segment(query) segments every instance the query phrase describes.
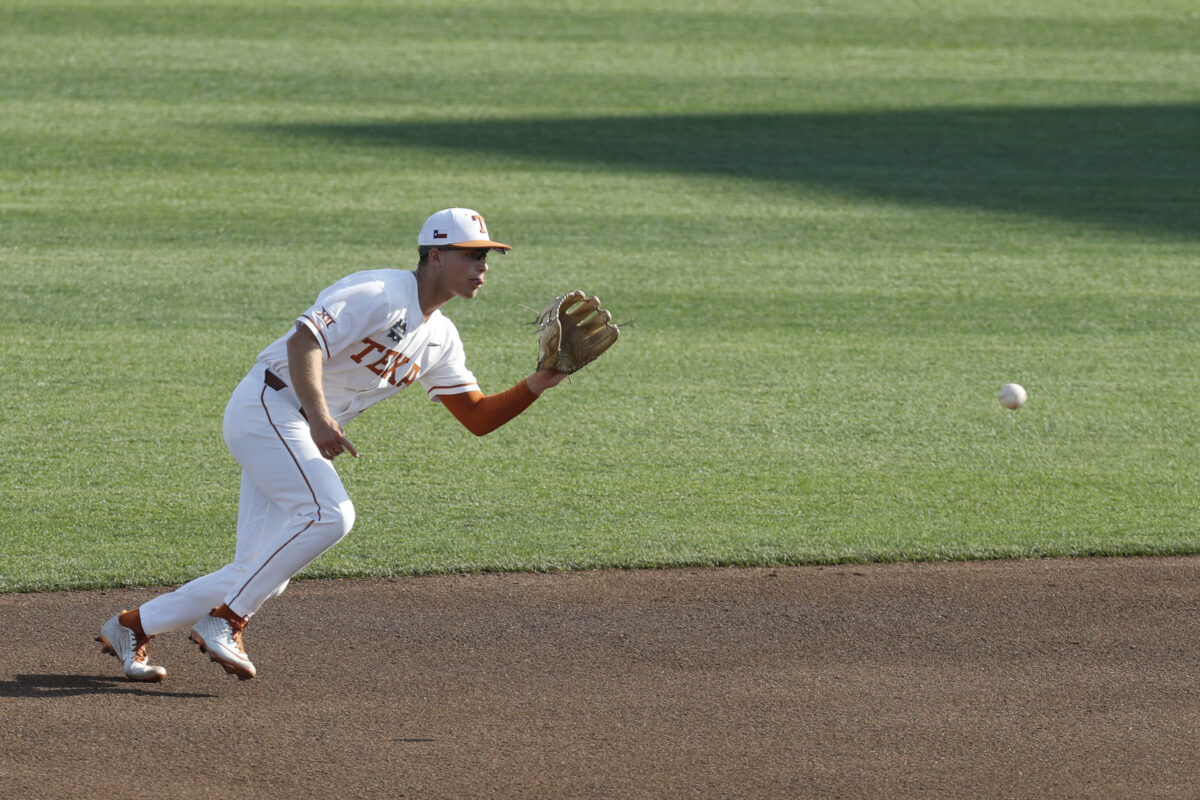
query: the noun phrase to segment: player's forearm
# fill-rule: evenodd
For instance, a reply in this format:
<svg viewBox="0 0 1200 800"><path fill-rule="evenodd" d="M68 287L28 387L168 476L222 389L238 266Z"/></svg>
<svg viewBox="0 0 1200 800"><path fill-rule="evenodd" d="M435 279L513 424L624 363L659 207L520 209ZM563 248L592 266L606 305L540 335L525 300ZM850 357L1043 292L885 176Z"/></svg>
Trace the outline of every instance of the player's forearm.
<svg viewBox="0 0 1200 800"><path fill-rule="evenodd" d="M521 381L510 389L500 393L486 396L477 391L441 397L443 405L469 430L477 436L483 436L500 427L527 409L539 397L525 381Z"/></svg>
<svg viewBox="0 0 1200 800"><path fill-rule="evenodd" d="M326 420L330 415L322 386L323 368L323 359L319 344L307 328L300 328L290 337L287 344L288 362L291 385L310 420Z"/></svg>

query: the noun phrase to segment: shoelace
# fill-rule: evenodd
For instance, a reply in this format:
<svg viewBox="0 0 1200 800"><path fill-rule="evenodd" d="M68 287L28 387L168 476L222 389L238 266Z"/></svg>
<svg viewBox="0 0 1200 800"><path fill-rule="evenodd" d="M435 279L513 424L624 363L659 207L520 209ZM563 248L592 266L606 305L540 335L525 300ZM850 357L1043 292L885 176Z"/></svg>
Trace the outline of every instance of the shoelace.
<svg viewBox="0 0 1200 800"><path fill-rule="evenodd" d="M245 651L242 639L242 634L245 627L245 622L241 620L232 620L226 619L229 625L231 638L242 653L245 654Z"/></svg>
<svg viewBox="0 0 1200 800"><path fill-rule="evenodd" d="M133 655L132 661L140 663L148 663L148 649L147 642L139 642L135 632L122 626L122 630L124 634L126 649L132 651Z"/></svg>
<svg viewBox="0 0 1200 800"><path fill-rule="evenodd" d="M222 613L214 613L213 616L225 623L229 631L229 637L233 642L242 655L247 655L242 640L242 634L247 622L245 619L239 617L225 606Z"/></svg>

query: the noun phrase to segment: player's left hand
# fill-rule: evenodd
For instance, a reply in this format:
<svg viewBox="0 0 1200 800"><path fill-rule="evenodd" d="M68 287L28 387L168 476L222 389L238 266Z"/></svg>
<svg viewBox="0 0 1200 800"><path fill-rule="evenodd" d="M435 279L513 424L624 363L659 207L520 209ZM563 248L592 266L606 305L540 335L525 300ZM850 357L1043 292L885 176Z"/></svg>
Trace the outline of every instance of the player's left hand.
<svg viewBox="0 0 1200 800"><path fill-rule="evenodd" d="M556 297L535 320L539 333L539 348L537 366L538 371L551 370L571 374L592 362L607 350L620 336L619 326L613 323L611 313L603 308L597 296L588 296L580 289Z"/></svg>
<svg viewBox="0 0 1200 800"><path fill-rule="evenodd" d="M526 383L530 389L537 395L541 395L544 390L556 386L568 377L570 373L556 371L552 369L536 371L526 379Z"/></svg>

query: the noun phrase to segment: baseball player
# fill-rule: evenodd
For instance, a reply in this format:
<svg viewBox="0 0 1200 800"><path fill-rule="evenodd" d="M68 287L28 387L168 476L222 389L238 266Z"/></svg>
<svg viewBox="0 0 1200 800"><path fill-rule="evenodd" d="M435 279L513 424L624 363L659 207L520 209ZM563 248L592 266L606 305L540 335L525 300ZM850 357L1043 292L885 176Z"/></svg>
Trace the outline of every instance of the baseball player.
<svg viewBox="0 0 1200 800"><path fill-rule="evenodd" d="M354 273L326 288L296 321L294 329L268 346L232 394L222 423L225 442L242 469L235 553L230 564L114 617L103 624L98 641L122 662L125 676L136 681L160 681L167 670L149 662L147 642L157 634L190 625L190 639L228 672L244 680L257 674L241 637L248 621L264 602L282 593L292 577L351 531L356 512L333 464L339 455L359 456L345 426L365 409L416 382L476 436L489 433L524 411L541 393L563 381L565 373L541 368L502 393L485 396L467 365L459 331L439 310L454 297L474 298L486 281L490 251L507 252L511 247L491 239L483 217L473 210L455 207L438 211L426 220L418 236L419 261L416 270L381 269Z"/></svg>

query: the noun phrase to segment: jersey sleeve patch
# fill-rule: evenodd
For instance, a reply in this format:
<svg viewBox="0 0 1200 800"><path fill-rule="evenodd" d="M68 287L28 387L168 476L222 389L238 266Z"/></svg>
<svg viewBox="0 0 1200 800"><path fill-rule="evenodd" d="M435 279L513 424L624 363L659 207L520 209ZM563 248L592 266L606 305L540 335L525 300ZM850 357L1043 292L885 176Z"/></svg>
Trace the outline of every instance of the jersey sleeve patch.
<svg viewBox="0 0 1200 800"><path fill-rule="evenodd" d="M328 339L325 332L325 326L317 322L318 317L316 318L307 313L297 319L297 324L307 327L314 335L320 344L327 360L332 356Z"/></svg>

